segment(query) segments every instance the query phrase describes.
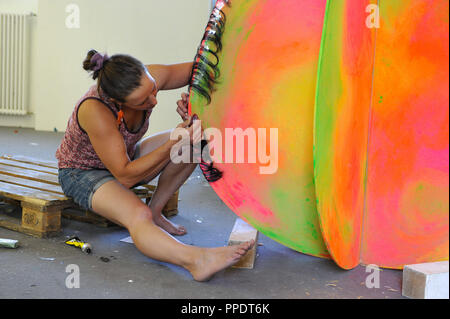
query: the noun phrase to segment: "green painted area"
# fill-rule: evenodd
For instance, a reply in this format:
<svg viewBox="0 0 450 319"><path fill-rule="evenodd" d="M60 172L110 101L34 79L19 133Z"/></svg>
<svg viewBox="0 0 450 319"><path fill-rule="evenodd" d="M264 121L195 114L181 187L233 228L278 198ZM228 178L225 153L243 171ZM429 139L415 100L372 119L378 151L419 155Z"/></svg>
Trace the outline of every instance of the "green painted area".
<svg viewBox="0 0 450 319"><path fill-rule="evenodd" d="M328 1L325 17L319 61L316 90L314 140L314 171L317 207L320 224L324 239L327 243L331 255L336 258L333 249L336 243L341 244L338 238L330 238L330 234L339 228L339 237L344 241L353 239L353 233L352 224L344 217L335 216L339 213L335 199L339 200L336 187L340 173L335 166L343 163L336 164L336 144L335 140L337 132L344 127L340 120L347 120L351 114L342 114L342 106L350 102L347 91L345 58L344 53L351 48L344 47L344 43L348 43L346 25L346 10L351 1Z"/></svg>
<svg viewBox="0 0 450 319"><path fill-rule="evenodd" d="M278 229L277 239L285 241L291 241L291 248L297 249L305 253L320 252L326 254L327 250L323 241L322 237L315 203L310 200L309 196L314 196L314 186L307 188L298 187L298 184L281 183L278 185L272 185L270 196L276 210L281 215L284 213L283 223L286 225L281 225L281 233ZM297 214L291 214L291 212L297 212ZM298 237L298 241L293 239Z"/></svg>
<svg viewBox="0 0 450 319"><path fill-rule="evenodd" d="M400 16L404 15L403 11L410 10L414 5L414 1L408 0L378 0L379 11L380 17L380 28L385 28L389 29L393 28L396 21L395 19L391 19L385 18L391 16Z"/></svg>
<svg viewBox="0 0 450 319"><path fill-rule="evenodd" d="M338 2L328 1L322 38L322 43L318 71L316 91L315 114L314 149L314 165L316 176L320 174L320 182L325 184L330 182L333 178L333 168L330 159L333 155L333 139L338 109L337 108L343 93L343 89L341 77L342 46L343 31L341 26L344 24L343 18L345 6L339 0Z"/></svg>

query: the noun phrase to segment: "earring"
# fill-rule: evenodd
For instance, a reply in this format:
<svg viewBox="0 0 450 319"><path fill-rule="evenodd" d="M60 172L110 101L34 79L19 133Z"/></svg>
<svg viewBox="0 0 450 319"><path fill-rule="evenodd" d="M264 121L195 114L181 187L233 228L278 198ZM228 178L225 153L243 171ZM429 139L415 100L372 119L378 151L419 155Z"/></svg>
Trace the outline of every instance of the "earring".
<svg viewBox="0 0 450 319"><path fill-rule="evenodd" d="M120 109L118 113L116 123L118 127L119 127L122 121L124 114L121 106L120 105Z"/></svg>

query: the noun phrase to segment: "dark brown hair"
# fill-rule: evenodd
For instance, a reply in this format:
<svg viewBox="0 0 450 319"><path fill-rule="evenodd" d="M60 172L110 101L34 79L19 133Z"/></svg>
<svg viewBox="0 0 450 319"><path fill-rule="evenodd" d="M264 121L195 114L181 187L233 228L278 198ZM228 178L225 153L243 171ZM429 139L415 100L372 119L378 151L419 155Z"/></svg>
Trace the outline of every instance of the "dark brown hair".
<svg viewBox="0 0 450 319"><path fill-rule="evenodd" d="M92 57L98 52L95 50L90 50L83 62L83 69L92 73L92 78L97 81L99 91L101 90L109 97L123 103L126 97L130 95L134 90L140 86L142 76L145 71L145 67L144 64L132 56L121 54L114 55L104 61L102 68L96 71L94 71L96 64L91 61Z"/></svg>

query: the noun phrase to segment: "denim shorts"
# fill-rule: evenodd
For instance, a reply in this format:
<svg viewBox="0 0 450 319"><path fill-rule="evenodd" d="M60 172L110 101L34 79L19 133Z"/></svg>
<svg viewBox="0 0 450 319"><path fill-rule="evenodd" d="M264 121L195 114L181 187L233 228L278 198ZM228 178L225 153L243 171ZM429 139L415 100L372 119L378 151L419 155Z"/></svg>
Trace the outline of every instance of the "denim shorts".
<svg viewBox="0 0 450 319"><path fill-rule="evenodd" d="M72 198L74 202L84 209L92 210L92 199L93 195L102 185L111 180L116 179L107 169L97 169L85 170L70 168L58 169L58 180L65 195ZM133 160L134 160L140 157L140 141L136 146ZM134 186L133 187L148 183L150 181L144 180Z"/></svg>
<svg viewBox="0 0 450 319"><path fill-rule="evenodd" d="M108 170L96 169L86 170L70 168L58 169L58 180L65 195L72 198L74 202L83 208L86 209L92 210L92 198L95 191L108 181L116 179Z"/></svg>

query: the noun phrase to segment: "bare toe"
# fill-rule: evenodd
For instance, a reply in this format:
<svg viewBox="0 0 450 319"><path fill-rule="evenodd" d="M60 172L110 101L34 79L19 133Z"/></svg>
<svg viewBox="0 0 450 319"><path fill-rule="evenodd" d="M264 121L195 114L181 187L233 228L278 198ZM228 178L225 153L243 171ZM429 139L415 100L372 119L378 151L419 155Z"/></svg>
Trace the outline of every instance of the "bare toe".
<svg viewBox="0 0 450 319"><path fill-rule="evenodd" d="M177 230L179 235L185 235L187 232L188 231L184 228L186 227L180 226Z"/></svg>
<svg viewBox="0 0 450 319"><path fill-rule="evenodd" d="M229 246L217 248L212 248L203 250L204 254L190 267L188 268L195 280L200 281L208 280L216 273L238 262L254 245L254 241L250 241L234 246Z"/></svg>
<svg viewBox="0 0 450 319"><path fill-rule="evenodd" d="M168 232L169 234L177 236L182 236L186 234L187 232L186 228L173 223L163 216L161 215L162 216L157 216L154 220L155 224L162 228L164 230Z"/></svg>

